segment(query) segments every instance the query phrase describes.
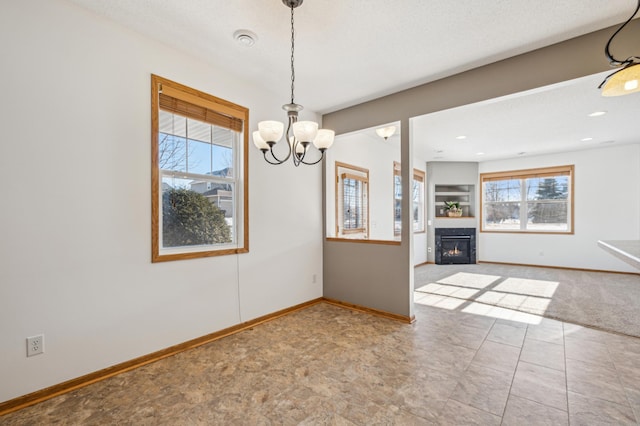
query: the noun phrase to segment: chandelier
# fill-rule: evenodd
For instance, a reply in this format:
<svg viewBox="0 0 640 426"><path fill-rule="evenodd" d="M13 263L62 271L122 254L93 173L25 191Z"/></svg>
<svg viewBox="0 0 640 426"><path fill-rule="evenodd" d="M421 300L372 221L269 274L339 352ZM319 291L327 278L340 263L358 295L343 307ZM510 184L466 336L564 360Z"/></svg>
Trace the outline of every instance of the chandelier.
<svg viewBox="0 0 640 426"><path fill-rule="evenodd" d="M640 92L640 57L632 56L622 61L614 58L610 52L610 45L614 38L634 17L640 9L640 0L638 0L638 5L634 12L628 20L618 28L608 41L605 48L605 54L611 65L615 67L623 66L622 68L606 77L604 81L597 87L603 91L602 96L620 96L636 92Z"/></svg>
<svg viewBox="0 0 640 426"><path fill-rule="evenodd" d="M288 153L284 158L278 158L273 149L283 136L284 124L279 121L263 121L258 123L258 130L253 132L253 141L255 145L263 154L265 160L270 164L276 165L283 164L291 157L296 168L299 164L311 165L319 163L324 157L324 153L333 143L335 135L334 131L326 129L318 129L318 123L311 121L298 121L298 113L303 109L302 105L295 103L294 98L295 75L294 64L295 35L294 24L294 9L302 4L304 0L282 0L285 6L289 7L291 11L291 95L290 102L282 107L287 113L288 123L285 135L287 141ZM309 161L306 156L312 143L320 154L319 158Z"/></svg>

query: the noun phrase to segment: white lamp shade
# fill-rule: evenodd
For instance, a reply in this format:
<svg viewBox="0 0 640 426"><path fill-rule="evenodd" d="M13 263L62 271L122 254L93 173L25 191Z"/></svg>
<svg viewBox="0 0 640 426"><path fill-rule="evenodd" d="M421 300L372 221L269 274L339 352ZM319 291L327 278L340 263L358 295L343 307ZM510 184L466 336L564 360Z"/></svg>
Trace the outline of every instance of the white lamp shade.
<svg viewBox="0 0 640 426"><path fill-rule="evenodd" d="M325 129L320 129L317 133L316 137L313 141L314 146L318 149L326 149L330 148L334 141L335 136L335 132L333 130Z"/></svg>
<svg viewBox="0 0 640 426"><path fill-rule="evenodd" d="M390 126L388 127L387 127L376 129L376 133L381 137L385 139L386 139L391 136L395 133L396 127L394 126Z"/></svg>
<svg viewBox="0 0 640 426"><path fill-rule="evenodd" d="M269 149L268 145L260 135L260 131L254 131L253 134L253 141L255 146L259 149Z"/></svg>
<svg viewBox="0 0 640 426"><path fill-rule="evenodd" d="M258 127L261 138L266 142L278 142L281 138L284 130L284 126L282 122L276 121L263 121L258 123Z"/></svg>
<svg viewBox="0 0 640 426"><path fill-rule="evenodd" d="M640 64L635 64L622 69L611 76L603 87L602 92L602 96L620 96L636 92L640 92Z"/></svg>
<svg viewBox="0 0 640 426"><path fill-rule="evenodd" d="M301 142L312 142L315 138L317 134L318 130L318 124L314 122L310 121L300 121L293 124L293 132L296 139Z"/></svg>

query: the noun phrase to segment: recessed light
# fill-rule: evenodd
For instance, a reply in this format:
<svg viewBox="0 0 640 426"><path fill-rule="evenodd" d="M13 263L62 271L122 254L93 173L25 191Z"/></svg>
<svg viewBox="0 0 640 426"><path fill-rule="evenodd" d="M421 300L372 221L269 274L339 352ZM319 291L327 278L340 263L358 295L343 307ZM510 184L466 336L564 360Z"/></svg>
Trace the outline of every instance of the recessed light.
<svg viewBox="0 0 640 426"><path fill-rule="evenodd" d="M468 137L464 135L459 135L461 136L457 136L456 139L461 140L465 139Z"/></svg>
<svg viewBox="0 0 640 426"><path fill-rule="evenodd" d="M523 151L524 152L518 152L517 155L520 156L524 155L527 153Z"/></svg>
<svg viewBox="0 0 640 426"><path fill-rule="evenodd" d="M250 47L254 45L258 39L256 34L249 30L240 29L234 32L233 36L237 43L245 47Z"/></svg>
<svg viewBox="0 0 640 426"><path fill-rule="evenodd" d="M596 117L604 115L608 112L606 111L596 111L589 114L587 115L590 117Z"/></svg>
<svg viewBox="0 0 640 426"><path fill-rule="evenodd" d="M591 137L587 137L580 140L583 142L590 141L594 139Z"/></svg>
<svg viewBox="0 0 640 426"><path fill-rule="evenodd" d="M476 155L481 156L481 155L485 155L485 153L483 152L480 152L476 153Z"/></svg>

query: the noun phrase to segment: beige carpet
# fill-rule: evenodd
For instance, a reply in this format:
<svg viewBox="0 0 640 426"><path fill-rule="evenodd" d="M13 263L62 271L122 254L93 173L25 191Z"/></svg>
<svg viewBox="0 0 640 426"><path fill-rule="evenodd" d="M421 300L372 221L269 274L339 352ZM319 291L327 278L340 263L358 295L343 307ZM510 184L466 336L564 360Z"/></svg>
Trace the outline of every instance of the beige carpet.
<svg viewBox="0 0 640 426"><path fill-rule="evenodd" d="M423 265L415 269L416 301L421 300L423 304L447 306L459 310L475 310L491 307L537 315L609 331L640 337L640 275L607 273L480 263L475 265Z"/></svg>

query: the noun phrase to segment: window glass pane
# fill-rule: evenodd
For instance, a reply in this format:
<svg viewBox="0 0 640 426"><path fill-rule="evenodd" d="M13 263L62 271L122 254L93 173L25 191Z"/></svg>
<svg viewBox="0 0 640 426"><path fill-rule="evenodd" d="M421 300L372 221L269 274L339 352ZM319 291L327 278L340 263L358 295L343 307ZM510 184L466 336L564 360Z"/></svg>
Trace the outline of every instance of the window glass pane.
<svg viewBox="0 0 640 426"><path fill-rule="evenodd" d="M424 230L424 185L423 181L413 179L413 231L420 232Z"/></svg>
<svg viewBox="0 0 640 426"><path fill-rule="evenodd" d="M533 200L537 199L536 196L539 190L540 178L529 178L527 179L526 180L526 192L527 200Z"/></svg>
<svg viewBox="0 0 640 426"><path fill-rule="evenodd" d="M213 143L228 148L232 148L234 143L236 133L229 129L213 126Z"/></svg>
<svg viewBox="0 0 640 426"><path fill-rule="evenodd" d="M530 196L529 200L568 200L568 176L558 176L554 177L530 179L531 180L536 180L535 191L527 195Z"/></svg>
<svg viewBox="0 0 640 426"><path fill-rule="evenodd" d="M484 216L485 229L492 230L507 230L520 229L520 203L512 202L497 202L484 205Z"/></svg>
<svg viewBox="0 0 640 426"><path fill-rule="evenodd" d="M534 230L564 231L568 230L568 220L567 203L562 201L558 202L548 201L542 202L528 202L528 220L527 229Z"/></svg>
<svg viewBox="0 0 640 426"><path fill-rule="evenodd" d="M402 194L401 175L394 175L394 234L397 235L401 233L402 226L401 209Z"/></svg>
<svg viewBox="0 0 640 426"><path fill-rule="evenodd" d="M356 179L346 178L343 181L343 195L344 199L343 204L343 211L344 217L343 222L345 230L354 229L358 229L363 227L363 184L364 183Z"/></svg>
<svg viewBox="0 0 640 426"><path fill-rule="evenodd" d="M187 119L187 135L190 140L197 140L197 141L210 143L211 141L212 125L207 123L192 119Z"/></svg>
<svg viewBox="0 0 640 426"><path fill-rule="evenodd" d="M183 137L187 137L186 130L187 129L186 122L186 118L166 111L160 110L159 113L159 132Z"/></svg>
<svg viewBox="0 0 640 426"><path fill-rule="evenodd" d="M162 195L161 206L162 228L162 248L186 247L190 246L224 244L233 242L233 188L229 185L223 185L207 181L174 178L169 176L162 176Z"/></svg>
<svg viewBox="0 0 640 426"><path fill-rule="evenodd" d="M394 196L397 200L402 198L402 193L401 176L395 175L394 178Z"/></svg>
<svg viewBox="0 0 640 426"><path fill-rule="evenodd" d="M232 147L224 146L216 144L212 144L213 168L213 175L224 177L233 175L233 151Z"/></svg>
<svg viewBox="0 0 640 426"><path fill-rule="evenodd" d="M420 200L421 192L421 182L414 180L413 183L413 198L412 198L414 202L418 202Z"/></svg>
<svg viewBox="0 0 640 426"><path fill-rule="evenodd" d="M159 136L159 168L163 170L168 170L186 172L186 155L187 147L186 138L174 136L170 134L160 133Z"/></svg>
<svg viewBox="0 0 640 426"><path fill-rule="evenodd" d="M192 139L187 139L188 152L187 170L189 173L204 174L211 174L212 170L211 164L212 146L210 143L197 141Z"/></svg>
<svg viewBox="0 0 640 426"><path fill-rule="evenodd" d="M512 180L504 181L506 185L505 200L503 201L519 201L521 198L521 180L512 179Z"/></svg>

